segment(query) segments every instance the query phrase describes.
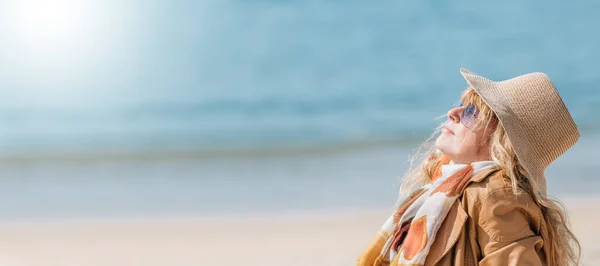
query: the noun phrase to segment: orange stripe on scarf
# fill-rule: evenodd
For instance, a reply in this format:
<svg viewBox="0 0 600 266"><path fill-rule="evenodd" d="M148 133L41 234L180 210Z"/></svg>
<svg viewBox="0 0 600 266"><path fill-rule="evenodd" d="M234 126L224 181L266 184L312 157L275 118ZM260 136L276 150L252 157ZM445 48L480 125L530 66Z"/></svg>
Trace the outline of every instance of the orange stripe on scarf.
<svg viewBox="0 0 600 266"><path fill-rule="evenodd" d="M402 216L406 211L420 196L426 192L427 191L423 189L416 194L408 201L403 204L394 214L394 222L397 224ZM398 227L395 228L398 229Z"/></svg>
<svg viewBox="0 0 600 266"><path fill-rule="evenodd" d="M468 182L471 178L474 170L473 166L469 164L469 165L458 171L448 178L441 184L436 188L432 191L430 195L440 192L441 193L446 193L447 197L452 197L456 196L461 193L466 186Z"/></svg>
<svg viewBox="0 0 600 266"><path fill-rule="evenodd" d="M441 172L442 167L440 166L444 165L449 164L451 160L445 155L444 154L441 160L438 164L435 171L433 176L432 177L432 182L436 180L438 178L442 176L442 170Z"/></svg>

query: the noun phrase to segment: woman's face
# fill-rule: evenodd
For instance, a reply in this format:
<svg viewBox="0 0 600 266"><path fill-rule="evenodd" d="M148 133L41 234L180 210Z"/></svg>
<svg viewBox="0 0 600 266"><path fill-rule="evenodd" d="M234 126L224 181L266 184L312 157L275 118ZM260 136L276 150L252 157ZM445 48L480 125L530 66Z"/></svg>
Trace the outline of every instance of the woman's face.
<svg viewBox="0 0 600 266"><path fill-rule="evenodd" d="M490 160L490 152L489 139L490 135L493 130L486 130L482 127L475 127L478 112L474 106L461 106L450 109L447 114L448 120L441 129L441 134L436 140L436 148L438 149L456 163L470 163L478 161Z"/></svg>

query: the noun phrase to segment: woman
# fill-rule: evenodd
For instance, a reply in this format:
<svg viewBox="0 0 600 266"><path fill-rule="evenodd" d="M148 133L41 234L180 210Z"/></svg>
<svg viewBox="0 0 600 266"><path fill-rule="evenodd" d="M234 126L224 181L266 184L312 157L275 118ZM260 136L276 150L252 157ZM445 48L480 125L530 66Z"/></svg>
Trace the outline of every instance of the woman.
<svg viewBox="0 0 600 266"><path fill-rule="evenodd" d="M460 70L470 87L462 94L461 105L448 111L448 119L424 145L424 148L435 139L435 144L421 156L417 155L412 160L421 159L420 166L409 170L404 178L396 210L385 223L371 244L358 259L358 266L409 265L568 265L578 264L580 249L578 242L566 223L566 213L560 205L547 197L544 169L553 161L576 143L579 138L578 129L550 79L544 73L533 73L496 83L461 68Z"/></svg>

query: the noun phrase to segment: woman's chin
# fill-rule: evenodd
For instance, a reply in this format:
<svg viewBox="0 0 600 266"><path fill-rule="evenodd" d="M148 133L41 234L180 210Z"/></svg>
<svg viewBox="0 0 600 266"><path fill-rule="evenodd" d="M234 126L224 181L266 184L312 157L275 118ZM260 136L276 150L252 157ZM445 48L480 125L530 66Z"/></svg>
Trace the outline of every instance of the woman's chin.
<svg viewBox="0 0 600 266"><path fill-rule="evenodd" d="M443 153L444 155L449 156L452 154L452 140L447 139L442 136L441 136L437 138L435 144L436 149Z"/></svg>
<svg viewBox="0 0 600 266"><path fill-rule="evenodd" d="M443 152L446 150L447 150L449 140L446 138L448 137L442 134L438 136L435 142L435 148Z"/></svg>

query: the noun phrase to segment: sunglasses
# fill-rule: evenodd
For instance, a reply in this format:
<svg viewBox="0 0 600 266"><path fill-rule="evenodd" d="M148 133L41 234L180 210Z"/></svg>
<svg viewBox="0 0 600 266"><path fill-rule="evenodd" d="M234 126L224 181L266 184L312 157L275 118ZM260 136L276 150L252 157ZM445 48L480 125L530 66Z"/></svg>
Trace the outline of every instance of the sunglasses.
<svg viewBox="0 0 600 266"><path fill-rule="evenodd" d="M461 116L461 123L466 127L472 130L475 125L476 119L476 117L478 113L478 109L473 105L467 105L463 110ZM462 107L463 103L462 102L456 107Z"/></svg>

